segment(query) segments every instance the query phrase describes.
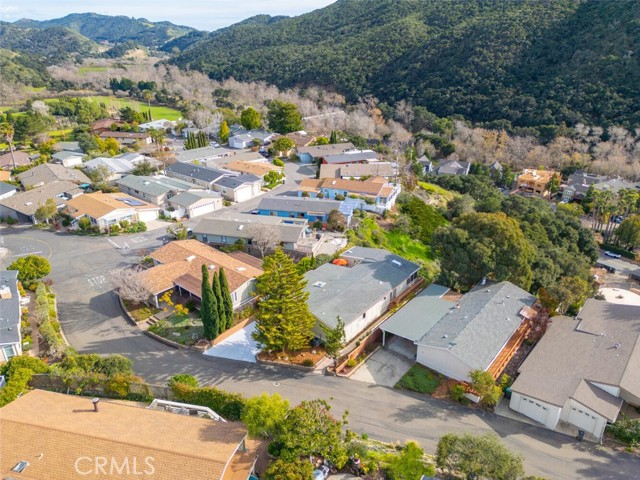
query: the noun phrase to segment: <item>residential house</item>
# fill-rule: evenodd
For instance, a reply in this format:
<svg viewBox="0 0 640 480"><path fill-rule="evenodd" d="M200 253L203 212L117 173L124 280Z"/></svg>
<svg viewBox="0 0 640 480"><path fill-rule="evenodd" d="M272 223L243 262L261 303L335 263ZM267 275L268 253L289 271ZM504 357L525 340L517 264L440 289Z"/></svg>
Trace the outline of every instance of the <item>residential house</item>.
<svg viewBox="0 0 640 480"><path fill-rule="evenodd" d="M66 181L57 181L16 194L8 198L0 200L0 217L10 217L20 222L31 222L35 224L38 222L34 215L39 207L45 204L48 199L53 199L59 209L63 208L68 200L81 195L85 192L76 184Z"/></svg>
<svg viewBox="0 0 640 480"><path fill-rule="evenodd" d="M353 208L381 213L392 208L402 188L399 184L387 183L383 177L375 177L364 181L337 179L326 179L322 180L310 179L303 179L299 185L298 194L301 198L305 193L312 198L342 199L352 204Z"/></svg>
<svg viewBox="0 0 640 480"><path fill-rule="evenodd" d="M16 194L17 192L17 187L8 183L0 182L0 200L8 198Z"/></svg>
<svg viewBox="0 0 640 480"><path fill-rule="evenodd" d="M22 355L21 316L20 296L18 288L17 270L0 270L0 363L6 362L14 356ZM3 443L7 440L3 439Z"/></svg>
<svg viewBox="0 0 640 480"><path fill-rule="evenodd" d="M191 134L197 136L200 132L204 131L196 127L185 127L187 128L183 128L181 132L184 139L187 139Z"/></svg>
<svg viewBox="0 0 640 480"><path fill-rule="evenodd" d="M26 166L31 165L32 161L30 155L26 152L18 150L14 150L12 159L11 151L0 155L0 169L7 170L12 170L14 167L13 159L15 159L15 167L22 167Z"/></svg>
<svg viewBox="0 0 640 480"><path fill-rule="evenodd" d="M273 172L283 175L283 171L284 169L266 161L255 162L245 161L237 161L237 160L228 163L223 167L231 171L254 175L258 177L262 180L262 185L266 185L265 176ZM283 177L281 181L285 181Z"/></svg>
<svg viewBox="0 0 640 480"><path fill-rule="evenodd" d="M6 182L11 180L11 172L10 172L6 170L0 170L0 181Z"/></svg>
<svg viewBox="0 0 640 480"><path fill-rule="evenodd" d="M278 234L277 244L289 253L298 253L306 255L315 253L320 244L309 227L307 219L287 219L280 217L265 216L223 211L215 216L203 219L193 230L194 237L204 243L215 245L232 245L241 240L251 250L253 245L253 239L261 229L274 228Z"/></svg>
<svg viewBox="0 0 640 480"><path fill-rule="evenodd" d="M502 175L503 169L502 165L497 160L492 163L488 166L489 173L492 178L495 178L501 175Z"/></svg>
<svg viewBox="0 0 640 480"><path fill-rule="evenodd" d="M236 150L232 150L223 156L218 156L212 160L208 160L204 162L200 162L200 165L212 168L227 168L228 164L236 162L245 162L272 165L260 152L248 150L246 151Z"/></svg>
<svg viewBox="0 0 640 480"><path fill-rule="evenodd" d="M99 168L105 168L109 173L107 180L110 183L114 183L123 177L131 173L138 164L147 161L156 167L158 163L155 159L135 153L127 153L114 157L98 157L84 163L84 169L90 171Z"/></svg>
<svg viewBox="0 0 640 480"><path fill-rule="evenodd" d="M567 183L562 192L562 201L567 202L574 200L581 201L585 198L590 187L597 191L610 191L615 194L622 189L636 189L640 188L640 183L635 183L629 182L621 178L617 177L612 178L605 175L597 175L588 173L582 170L578 170L568 177Z"/></svg>
<svg viewBox="0 0 640 480"><path fill-rule="evenodd" d="M252 301L255 288L255 278L263 273L262 269L245 262L238 258L224 253L196 240L181 240L168 243L150 254L155 266L140 273L142 280L152 295L157 307L158 297L167 291L175 288L180 292L200 300L202 277L202 265L206 265L211 271L223 268L229 285L234 309L238 308Z"/></svg>
<svg viewBox="0 0 640 480"><path fill-rule="evenodd" d="M411 308L403 313L404 307L398 313L400 320L413 312L424 312L412 320L418 322L424 334L417 341L414 335L407 337L417 345L417 362L450 378L470 382L469 373L473 370L489 371L495 379L500 375L525 338L530 328L530 322L538 316L536 297L509 282L504 281L496 284L490 283L479 284L455 303L449 302L442 296L436 299L431 295L418 295L408 303ZM387 331L403 337L402 331L389 327ZM389 320L391 327L395 321L392 316ZM407 318L407 322L411 324L411 319ZM416 333L420 332L416 326Z"/></svg>
<svg viewBox="0 0 640 480"><path fill-rule="evenodd" d="M263 198L258 206L253 212L259 215L270 216L274 216L286 218L303 218L307 220L311 223L318 222L327 223L330 212L334 210L343 211L343 202L334 200L313 198L278 196ZM349 221L353 210L346 211L345 218Z"/></svg>
<svg viewBox="0 0 640 480"><path fill-rule="evenodd" d="M112 126L122 125L123 122L113 119L107 118L105 119L101 119L93 122L90 128L91 133L95 135L99 135L104 132L111 131Z"/></svg>
<svg viewBox="0 0 640 480"><path fill-rule="evenodd" d="M53 147L57 152L62 151L67 151L76 153L83 154L83 151L78 142L74 141L70 141L68 142L64 141L62 142L57 142Z"/></svg>
<svg viewBox="0 0 640 480"><path fill-rule="evenodd" d="M306 132L303 131L293 132L283 135L279 134L275 134L271 140L273 142L274 142L281 138L288 138L294 142L294 146L291 151L283 152L277 152L278 155L288 155L294 150L300 148L307 147L316 140L316 137L311 135Z"/></svg>
<svg viewBox="0 0 640 480"><path fill-rule="evenodd" d="M97 226L102 231L106 231L113 225L125 221L132 223L140 221L145 222L158 218L159 207L142 201L122 193L113 193L107 194L100 192L86 194L66 202L66 211L74 218L73 227L77 226L80 219L84 217L88 218L93 226Z"/></svg>
<svg viewBox="0 0 640 480"><path fill-rule="evenodd" d="M112 138L117 140L120 144L125 145L131 145L135 143L143 144L151 144L151 138L148 133L142 132L133 132L111 131L104 131L98 136L102 139Z"/></svg>
<svg viewBox="0 0 640 480"><path fill-rule="evenodd" d="M306 290L309 294L308 304L311 312L317 319L315 334L321 338L325 337L321 324L334 329L339 316L345 324L346 343L350 342L368 330L382 314L386 312L391 303L413 287L418 278L419 265L382 249L354 247L340 256L347 262L346 266L328 263L306 273L307 286Z"/></svg>
<svg viewBox="0 0 640 480"><path fill-rule="evenodd" d="M54 182L62 181L74 183L81 186L87 186L91 184L91 180L81 171L77 169L66 168L62 165L45 163L37 166L15 176L25 188L34 188Z"/></svg>
<svg viewBox="0 0 640 480"><path fill-rule="evenodd" d="M373 177L383 177L388 180L394 179L396 172L395 164L388 162L376 162L372 163L342 164L321 164L319 178L323 179L328 178L338 178L356 180L367 179Z"/></svg>
<svg viewBox="0 0 640 480"><path fill-rule="evenodd" d="M25 393L0 410L0 430L2 437L0 448L0 473L3 478L62 480L105 477L128 478L146 477L161 480L184 478L192 480L248 480L253 477L253 470L257 457L257 443L247 437L247 430L241 423L226 421L215 412L206 407L161 400L156 400L147 408L137 403L62 394L36 389Z"/></svg>
<svg viewBox="0 0 640 480"><path fill-rule="evenodd" d="M378 162L377 154L372 150L352 150L334 154L326 154L320 156L320 164L354 164L374 162Z"/></svg>
<svg viewBox="0 0 640 480"><path fill-rule="evenodd" d="M524 169L522 174L517 177L517 188L524 192L539 196L544 197L549 195L548 185L549 183L557 173L555 171L551 171L531 169Z"/></svg>
<svg viewBox="0 0 640 480"><path fill-rule="evenodd" d="M458 161L448 161L442 163L435 168L435 173L438 175L446 174L455 175L467 175L469 172L471 164L470 162Z"/></svg>
<svg viewBox="0 0 640 480"><path fill-rule="evenodd" d="M241 174L236 176L225 176L216 181L213 186L214 190L219 192L229 201L240 203L251 199L261 194L263 179L253 174Z"/></svg>
<svg viewBox="0 0 640 480"><path fill-rule="evenodd" d="M187 182L205 189L213 190L213 186L216 181L226 176L234 176L238 174L226 170L202 167L199 166L181 162L177 162L166 167L165 172L169 177L178 178Z"/></svg>
<svg viewBox="0 0 640 480"><path fill-rule="evenodd" d="M193 184L174 178L163 176L145 176L127 175L118 180L116 183L120 191L160 207L165 210L168 206L167 201L174 196L182 192L188 191L194 188Z"/></svg>
<svg viewBox="0 0 640 480"><path fill-rule="evenodd" d="M299 147L297 149L297 154L302 164L316 163L320 157L325 155L340 154L346 151L354 150L355 146L350 142L344 143L313 146Z"/></svg>
<svg viewBox="0 0 640 480"><path fill-rule="evenodd" d="M82 165L83 161L83 153L81 153L70 151L66 151L62 150L52 155L52 158L55 163L60 164L66 168L69 168L77 166Z"/></svg>
<svg viewBox="0 0 640 480"><path fill-rule="evenodd" d="M149 122L143 123L138 125L138 129L142 132L147 132L152 129L156 130L169 131L177 126L177 122L164 119L160 119Z"/></svg>
<svg viewBox="0 0 640 480"><path fill-rule="evenodd" d="M167 203L168 207L165 211L165 215L174 218L185 218L190 219L214 212L223 208L223 200L220 193L201 190L191 190L189 191L184 191L167 199Z"/></svg>
<svg viewBox="0 0 640 480"><path fill-rule="evenodd" d="M229 140L228 138L229 147L239 149L249 148L254 146L254 140L259 141L261 146L270 142L274 138L275 134L267 131L258 129L254 130L249 130L241 129L230 135Z"/></svg>
<svg viewBox="0 0 640 480"><path fill-rule="evenodd" d="M581 430L592 436L594 440L600 440L607 424L615 422L625 403L640 408L640 306L609 303L589 298L575 319L567 317L555 317L544 336L519 368L519 374L511 388L510 408L532 419L550 429L556 429L561 421L567 423L575 428L574 432Z"/></svg>
<svg viewBox="0 0 640 480"><path fill-rule="evenodd" d="M218 147L208 146L182 151L176 153L176 159L178 162L185 163L204 164L209 161L231 155L236 151L225 147Z"/></svg>
<svg viewBox="0 0 640 480"><path fill-rule="evenodd" d="M417 163L421 166L423 175L426 175L432 173L433 169L433 162L425 155L423 155L423 156L417 159Z"/></svg>
<svg viewBox="0 0 640 480"><path fill-rule="evenodd" d="M181 179L209 190L213 190L221 193L224 198L234 202L242 202L261 194L262 179L252 174L241 174L227 170L209 168L196 166L191 164L178 162L167 167L166 174L171 177Z"/></svg>

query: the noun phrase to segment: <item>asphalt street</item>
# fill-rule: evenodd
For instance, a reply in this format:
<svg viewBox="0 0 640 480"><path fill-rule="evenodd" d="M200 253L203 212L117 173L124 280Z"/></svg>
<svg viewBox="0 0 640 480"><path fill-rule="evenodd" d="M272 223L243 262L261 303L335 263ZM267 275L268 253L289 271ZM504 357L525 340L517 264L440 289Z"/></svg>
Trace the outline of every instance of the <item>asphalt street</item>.
<svg viewBox="0 0 640 480"><path fill-rule="evenodd" d="M11 250L11 256L1 261L5 267L19 255L34 253L48 257L52 265L51 279L58 298L59 314L63 330L71 345L83 353L119 353L133 359L135 372L151 383L163 383L172 375L179 373L195 374L200 382L247 395L278 392L294 404L304 399L321 398L329 400L337 415L349 410L349 427L356 432L365 432L375 438L389 442L415 440L432 453L440 436L448 432L497 433L508 447L524 456L527 472L551 479L628 479L640 477L640 461L635 457L586 442L580 443L569 437L490 414L483 415L465 407L376 385L283 368L275 368L203 356L195 352L174 350L147 337L125 320L112 289L112 271L136 262L153 248L162 244L164 233L163 229L115 238L113 244L107 237L81 237L63 233L52 233L31 228L3 226L0 231L0 243ZM125 240L130 249L117 248Z"/></svg>

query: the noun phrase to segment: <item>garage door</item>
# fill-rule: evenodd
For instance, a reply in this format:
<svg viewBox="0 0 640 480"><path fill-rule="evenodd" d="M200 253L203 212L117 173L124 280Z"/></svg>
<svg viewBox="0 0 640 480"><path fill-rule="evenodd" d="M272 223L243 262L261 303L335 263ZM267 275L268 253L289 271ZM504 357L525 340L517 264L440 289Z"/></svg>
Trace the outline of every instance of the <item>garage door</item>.
<svg viewBox="0 0 640 480"><path fill-rule="evenodd" d="M523 396L521 402L519 411L530 418L543 424L545 424L547 419L548 411L549 413L548 407L536 400L528 398Z"/></svg>
<svg viewBox="0 0 640 480"><path fill-rule="evenodd" d="M579 408L571 407L569 414L568 421L580 429L590 433L596 434L595 432L597 425L598 419L589 412L586 411Z"/></svg>

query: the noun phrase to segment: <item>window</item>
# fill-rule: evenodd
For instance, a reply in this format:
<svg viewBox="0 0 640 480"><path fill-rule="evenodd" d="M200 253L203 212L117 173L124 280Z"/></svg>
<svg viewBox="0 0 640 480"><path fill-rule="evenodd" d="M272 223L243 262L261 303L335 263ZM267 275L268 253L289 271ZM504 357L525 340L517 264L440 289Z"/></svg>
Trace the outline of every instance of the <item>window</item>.
<svg viewBox="0 0 640 480"><path fill-rule="evenodd" d="M11 345L7 346L4 346L3 349L3 353L6 361L7 361L11 358L16 355L15 352L14 347Z"/></svg>
<svg viewBox="0 0 640 480"><path fill-rule="evenodd" d="M366 313L367 312L363 313L362 317L363 319L366 318Z"/></svg>
<svg viewBox="0 0 640 480"><path fill-rule="evenodd" d="M277 214L278 213L274 211L270 211L269 214L271 216L276 216Z"/></svg>
<svg viewBox="0 0 640 480"><path fill-rule="evenodd" d="M232 294L232 298L234 302L237 302L238 299L237 292L234 291Z"/></svg>

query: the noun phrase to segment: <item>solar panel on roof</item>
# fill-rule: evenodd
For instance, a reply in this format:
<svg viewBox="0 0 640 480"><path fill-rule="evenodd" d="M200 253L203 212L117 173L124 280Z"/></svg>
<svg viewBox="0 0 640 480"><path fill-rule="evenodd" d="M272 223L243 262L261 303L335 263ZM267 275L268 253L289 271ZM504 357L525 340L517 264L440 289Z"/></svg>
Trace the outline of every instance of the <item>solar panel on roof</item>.
<svg viewBox="0 0 640 480"><path fill-rule="evenodd" d="M129 198L117 198L117 200L121 201L130 206L143 206L146 204L145 203L135 199Z"/></svg>

